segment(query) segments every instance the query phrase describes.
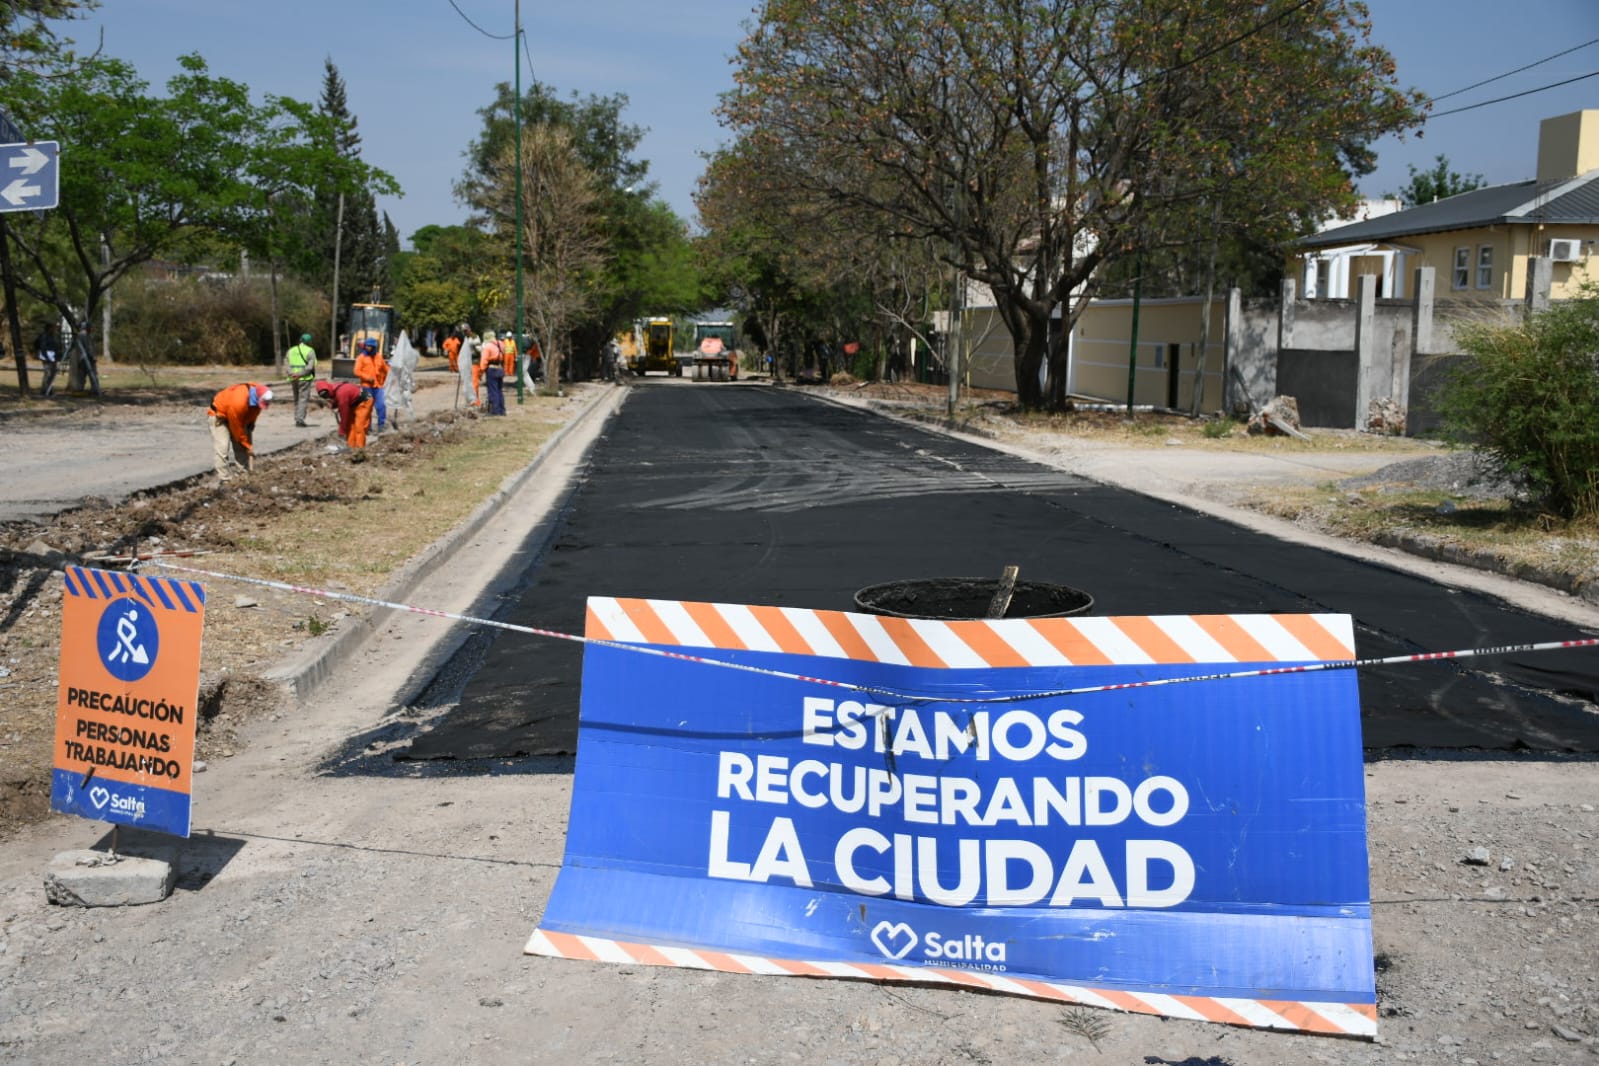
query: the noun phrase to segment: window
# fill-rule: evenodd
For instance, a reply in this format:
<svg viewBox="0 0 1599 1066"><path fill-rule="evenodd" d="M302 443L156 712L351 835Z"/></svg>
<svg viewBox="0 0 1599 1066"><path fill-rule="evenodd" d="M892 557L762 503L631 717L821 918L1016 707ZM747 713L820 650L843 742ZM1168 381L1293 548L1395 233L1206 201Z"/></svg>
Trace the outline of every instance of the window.
<svg viewBox="0 0 1599 1066"><path fill-rule="evenodd" d="M1479 246L1476 271L1476 288L1481 289L1491 288L1493 275L1493 247L1488 245Z"/></svg>
<svg viewBox="0 0 1599 1066"><path fill-rule="evenodd" d="M1461 247L1455 249L1452 286L1456 290L1469 288L1471 247Z"/></svg>

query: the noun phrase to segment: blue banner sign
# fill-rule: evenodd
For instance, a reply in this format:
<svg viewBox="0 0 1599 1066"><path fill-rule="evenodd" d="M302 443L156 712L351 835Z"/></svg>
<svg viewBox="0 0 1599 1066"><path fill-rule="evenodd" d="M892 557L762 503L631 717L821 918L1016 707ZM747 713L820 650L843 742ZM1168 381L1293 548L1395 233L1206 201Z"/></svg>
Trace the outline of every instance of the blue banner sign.
<svg viewBox="0 0 1599 1066"><path fill-rule="evenodd" d="M1376 1025L1358 695L1353 670L1325 670L1026 699L1033 694L1354 658L1348 616L1195 616L931 622L834 613L634 600L591 600L588 636L674 651L674 658L592 643L585 651L580 736L565 860L530 952L768 972L953 982L1104 1006L1240 1024L1372 1036ZM692 660L695 655L756 668L738 671Z"/></svg>

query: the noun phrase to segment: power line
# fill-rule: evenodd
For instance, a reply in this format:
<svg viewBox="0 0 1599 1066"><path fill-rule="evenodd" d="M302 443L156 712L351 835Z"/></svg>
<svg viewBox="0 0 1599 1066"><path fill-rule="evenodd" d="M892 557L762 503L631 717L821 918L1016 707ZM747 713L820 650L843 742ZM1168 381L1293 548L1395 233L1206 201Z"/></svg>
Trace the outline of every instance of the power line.
<svg viewBox="0 0 1599 1066"><path fill-rule="evenodd" d="M1599 37L1515 69L1483 80L1445 94L1429 97L1434 102L1456 96L1482 86L1525 71L1599 42Z"/></svg>
<svg viewBox="0 0 1599 1066"><path fill-rule="evenodd" d="M1505 96L1455 108L1427 116L1427 120L1472 110L1560 87L1591 78L1599 75L1599 70L1540 87Z"/></svg>
<svg viewBox="0 0 1599 1066"><path fill-rule="evenodd" d="M513 38L515 34L498 35L489 32L475 22L456 4L455 0L449 0L450 5L465 22L485 37L495 40L508 40Z"/></svg>
<svg viewBox="0 0 1599 1066"><path fill-rule="evenodd" d="M530 78L536 83L538 81L531 56L531 48L530 43L527 38L527 34L524 28L521 32L521 39L523 47L523 54L528 70Z"/></svg>

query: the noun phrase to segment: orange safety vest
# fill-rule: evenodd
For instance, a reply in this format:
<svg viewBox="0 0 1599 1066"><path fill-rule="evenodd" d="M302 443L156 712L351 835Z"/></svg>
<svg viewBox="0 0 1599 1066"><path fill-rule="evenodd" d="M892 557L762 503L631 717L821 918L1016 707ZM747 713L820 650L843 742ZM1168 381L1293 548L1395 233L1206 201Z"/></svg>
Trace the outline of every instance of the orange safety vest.
<svg viewBox="0 0 1599 1066"><path fill-rule="evenodd" d="M380 358L376 355L368 354L363 351L355 360L354 372L357 379L364 387L375 388L380 386L378 364Z"/></svg>
<svg viewBox="0 0 1599 1066"><path fill-rule="evenodd" d="M258 397L267 387L263 385L251 382L227 387L219 391L214 397L208 412L211 416L224 419L227 423L231 437L247 451L252 451L250 431L261 413L261 406L250 406L249 400L252 390Z"/></svg>

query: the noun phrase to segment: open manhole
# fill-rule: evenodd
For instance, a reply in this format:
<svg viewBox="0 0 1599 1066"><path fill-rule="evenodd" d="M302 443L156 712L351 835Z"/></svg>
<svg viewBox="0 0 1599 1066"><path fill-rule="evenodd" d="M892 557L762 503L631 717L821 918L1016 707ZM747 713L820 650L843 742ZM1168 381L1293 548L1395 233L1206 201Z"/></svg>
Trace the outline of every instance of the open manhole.
<svg viewBox="0 0 1599 1066"><path fill-rule="evenodd" d="M1093 597L1088 592L1069 586L1035 581L1016 581L1002 613L991 614L997 596L1002 597L1002 578L937 578L894 581L866 586L855 593L854 602L861 612L894 617L947 620L985 619L990 617L1019 618L1064 617L1088 613L1093 605Z"/></svg>

